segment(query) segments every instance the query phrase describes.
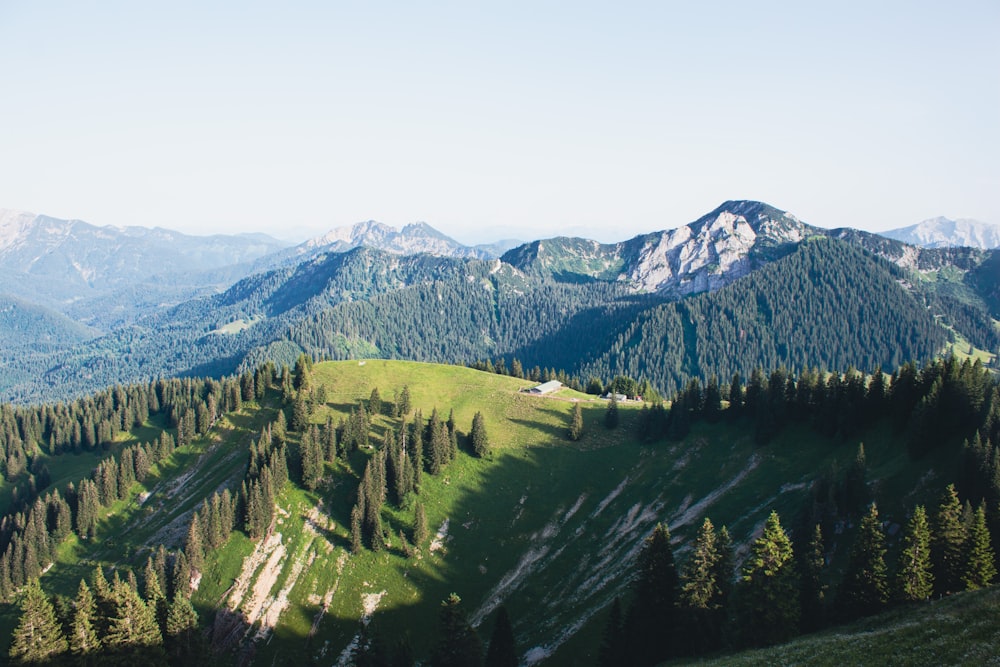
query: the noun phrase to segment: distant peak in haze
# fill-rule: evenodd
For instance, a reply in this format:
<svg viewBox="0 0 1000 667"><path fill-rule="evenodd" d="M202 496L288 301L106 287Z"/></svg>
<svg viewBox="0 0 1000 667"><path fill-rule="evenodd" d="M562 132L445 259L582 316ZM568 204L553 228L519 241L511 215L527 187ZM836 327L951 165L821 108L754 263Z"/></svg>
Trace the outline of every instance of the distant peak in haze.
<svg viewBox="0 0 1000 667"><path fill-rule="evenodd" d="M405 225L402 230L373 220L337 227L323 235L306 241L295 249L294 254L299 255L321 252L342 252L364 246L396 254L408 255L425 253L440 256L490 259L499 255L489 246L468 247L423 222L416 222Z"/></svg>
<svg viewBox="0 0 1000 667"><path fill-rule="evenodd" d="M1000 247L1000 225L993 224L971 219L951 219L940 216L905 227L879 232L880 235L907 243L930 248L952 247L959 246L987 249Z"/></svg>

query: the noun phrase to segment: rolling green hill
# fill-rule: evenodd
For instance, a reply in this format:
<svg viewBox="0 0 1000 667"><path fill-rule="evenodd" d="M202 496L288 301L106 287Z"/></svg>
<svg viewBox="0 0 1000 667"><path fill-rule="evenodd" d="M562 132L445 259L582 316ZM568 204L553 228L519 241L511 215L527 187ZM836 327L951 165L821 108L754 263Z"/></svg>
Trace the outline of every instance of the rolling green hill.
<svg viewBox="0 0 1000 667"><path fill-rule="evenodd" d="M816 500L813 483L820 478L839 481L862 441L867 455L868 484L888 525L902 523L914 503L934 504L944 486L960 474L961 461L950 447L935 447L916 460L907 453L906 435L878 416L844 436L823 436L807 422L793 420L762 445L747 417L713 423L697 419L683 440L648 440L640 403L622 403L618 428L605 428L607 402L567 389L545 397L523 393L528 381L460 367L381 360L317 363L307 380L312 392L323 391L308 421L317 427L351 418L377 387L383 400L394 402L407 391L413 408L427 419L436 407L443 420L452 410L460 441L464 443L476 412L483 415L492 450L482 459L462 451L435 476L425 472L418 491L397 504L391 497L380 513L387 548L352 552L351 513L365 469L402 421L382 413L371 418L371 444L327 461L314 491L292 482L280 488L270 529L256 541L237 529L218 549L208 550L191 598L205 629L222 654L257 664L331 664L349 657L351 644L376 636L386 639L406 638L416 658L426 657L435 644L439 603L454 592L485 642L500 604L509 611L520 657L526 663L594 664L607 605L617 596L628 596L634 562L646 536L658 521L670 525L678 560L685 561L693 534L705 516L728 528L739 546L755 538L769 512L777 509L790 529ZM72 533L59 545L55 565L41 578L45 590L72 597L81 578L90 578L95 566L141 574L144 563L159 543L172 551L184 545L192 512L214 493L227 488L238 496L251 448L279 412L279 385L216 421L213 427L154 466L145 482L132 484L126 498L103 509L93 537L84 541ZM829 543L830 581L840 577L852 537L850 528ZM288 433L289 469L297 481L305 429ZM584 436L574 443L566 435L574 406L583 408ZM414 545L418 504L426 514L428 536ZM94 460L82 458L76 471L85 477ZM158 428L151 422L148 431L125 438L153 437ZM16 621L8 606L5 636ZM294 420L293 404L284 413Z"/></svg>

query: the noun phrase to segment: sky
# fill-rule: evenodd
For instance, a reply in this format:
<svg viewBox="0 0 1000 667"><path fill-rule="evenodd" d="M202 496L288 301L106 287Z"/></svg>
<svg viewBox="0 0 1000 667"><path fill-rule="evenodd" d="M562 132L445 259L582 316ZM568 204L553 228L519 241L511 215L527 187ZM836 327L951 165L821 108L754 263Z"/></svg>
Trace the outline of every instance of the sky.
<svg viewBox="0 0 1000 667"><path fill-rule="evenodd" d="M940 215L1000 223L1000 1L838 2L500 2L78 2L0 0L0 206L102 225L160 226L195 234L255 231L297 241L370 218L397 227L421 220L465 243L575 235L608 242L689 223L729 199L759 199L819 226L885 230Z"/></svg>

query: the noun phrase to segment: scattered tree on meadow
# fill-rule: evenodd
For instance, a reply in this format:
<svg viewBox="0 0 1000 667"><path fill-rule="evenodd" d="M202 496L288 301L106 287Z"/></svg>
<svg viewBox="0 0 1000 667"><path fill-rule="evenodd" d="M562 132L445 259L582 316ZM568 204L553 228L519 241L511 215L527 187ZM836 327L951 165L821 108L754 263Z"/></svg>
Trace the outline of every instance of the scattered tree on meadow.
<svg viewBox="0 0 1000 667"><path fill-rule="evenodd" d="M85 581L81 579L73 606L73 611L68 648L79 664L87 665L96 663L94 656L101 649L101 644L97 629L97 607L94 597Z"/></svg>
<svg viewBox="0 0 1000 667"><path fill-rule="evenodd" d="M825 586L822 580L823 571L825 567L824 545L821 527L817 522L814 527L812 534L803 554L795 557L800 569L800 591L801 625L803 632L810 632L820 629L825 623Z"/></svg>
<svg viewBox="0 0 1000 667"><path fill-rule="evenodd" d="M609 429L613 429L617 427L619 423L618 404L617 397L613 390L612 390L609 402L606 410L604 422L606 427Z"/></svg>
<svg viewBox="0 0 1000 667"><path fill-rule="evenodd" d="M568 433L570 440L575 441L579 441L583 435L584 425L581 404L578 402L574 404L571 416L571 421Z"/></svg>
<svg viewBox="0 0 1000 667"><path fill-rule="evenodd" d="M620 599L616 596L612 603L604 631L599 651L599 667L617 667L625 662L628 650L625 638Z"/></svg>
<svg viewBox="0 0 1000 667"><path fill-rule="evenodd" d="M483 415L477 411L472 421L471 438L473 452L477 457L482 458L486 456L489 452L490 446Z"/></svg>

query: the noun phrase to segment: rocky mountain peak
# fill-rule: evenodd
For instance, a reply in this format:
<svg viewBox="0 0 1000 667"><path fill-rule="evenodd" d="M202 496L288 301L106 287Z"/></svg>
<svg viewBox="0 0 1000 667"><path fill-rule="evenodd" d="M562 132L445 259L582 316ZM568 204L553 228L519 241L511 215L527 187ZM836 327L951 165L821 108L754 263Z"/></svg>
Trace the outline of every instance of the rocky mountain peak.
<svg viewBox="0 0 1000 667"><path fill-rule="evenodd" d="M883 236L914 245L930 248L939 248L960 246L987 249L1000 247L1000 226L971 219L951 219L940 216L905 227L890 230L879 233Z"/></svg>

